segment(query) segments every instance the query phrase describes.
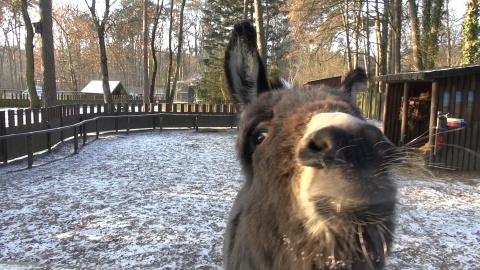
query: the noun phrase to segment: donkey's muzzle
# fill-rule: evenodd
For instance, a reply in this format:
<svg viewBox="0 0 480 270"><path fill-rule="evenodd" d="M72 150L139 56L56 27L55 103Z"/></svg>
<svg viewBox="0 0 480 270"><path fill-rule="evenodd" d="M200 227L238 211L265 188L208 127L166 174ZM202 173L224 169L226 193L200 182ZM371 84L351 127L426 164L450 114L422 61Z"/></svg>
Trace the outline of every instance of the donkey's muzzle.
<svg viewBox="0 0 480 270"><path fill-rule="evenodd" d="M351 121L350 123L341 125L328 125L315 130L305 136L301 147L300 147L298 156L302 165L319 169L331 166L345 166L359 170L377 167L391 158L395 156L394 146L387 140L379 129L363 121Z"/></svg>

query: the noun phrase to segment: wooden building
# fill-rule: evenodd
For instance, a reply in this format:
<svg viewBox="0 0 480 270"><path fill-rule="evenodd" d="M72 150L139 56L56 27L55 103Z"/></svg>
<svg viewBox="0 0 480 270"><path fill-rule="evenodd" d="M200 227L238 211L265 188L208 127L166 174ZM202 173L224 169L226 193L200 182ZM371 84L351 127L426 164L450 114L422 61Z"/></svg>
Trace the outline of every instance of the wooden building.
<svg viewBox="0 0 480 270"><path fill-rule="evenodd" d="M378 79L386 83L386 91L383 128L386 135L392 142L400 146L417 147L427 145L428 149L426 158L429 166L443 168L459 170L480 170L480 65L422 71L380 76ZM442 117L448 113L448 118Z"/></svg>
<svg viewBox="0 0 480 270"><path fill-rule="evenodd" d="M322 79L309 81L304 84L303 86L307 88L320 85L327 85L333 87L337 87L341 84L342 78L342 76L335 76L337 77L333 77Z"/></svg>
<svg viewBox="0 0 480 270"><path fill-rule="evenodd" d="M87 95L102 95L103 97L103 88L102 83L104 83L100 80L91 80L81 91L81 93L83 93ZM112 94L113 95L126 95L128 94L123 86L120 81L109 81L109 87Z"/></svg>

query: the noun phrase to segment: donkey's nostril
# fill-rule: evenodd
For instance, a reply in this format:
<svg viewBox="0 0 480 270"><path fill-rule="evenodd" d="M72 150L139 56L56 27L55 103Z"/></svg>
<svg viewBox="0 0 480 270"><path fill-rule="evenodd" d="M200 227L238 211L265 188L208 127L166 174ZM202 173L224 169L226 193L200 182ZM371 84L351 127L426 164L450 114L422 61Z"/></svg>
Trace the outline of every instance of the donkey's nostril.
<svg viewBox="0 0 480 270"><path fill-rule="evenodd" d="M311 141L308 144L308 149L309 149L315 152L321 152L327 149L328 147L328 145L326 141L319 142Z"/></svg>
<svg viewBox="0 0 480 270"><path fill-rule="evenodd" d="M326 127L316 131L309 135L304 144L300 149L299 154L299 158L301 162L304 166L308 166L322 168L327 164L325 163L334 158L336 150L340 147L341 141L344 136L344 131L343 131L336 127Z"/></svg>

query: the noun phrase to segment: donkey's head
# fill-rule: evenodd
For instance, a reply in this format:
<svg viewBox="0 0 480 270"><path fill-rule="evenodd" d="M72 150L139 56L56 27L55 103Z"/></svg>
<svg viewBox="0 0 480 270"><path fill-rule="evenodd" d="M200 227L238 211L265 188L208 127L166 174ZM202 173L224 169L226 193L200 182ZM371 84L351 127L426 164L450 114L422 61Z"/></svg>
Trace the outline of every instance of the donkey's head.
<svg viewBox="0 0 480 270"><path fill-rule="evenodd" d="M396 151L380 130L366 122L349 95L353 88L366 81L365 72L361 69L354 70L348 74L343 84L337 89L322 87L315 89L270 89L265 70L256 48L254 28L247 22L235 24L225 57L225 71L232 98L241 113L237 143L238 156L247 180L239 193L231 211L224 242L224 261L226 269L307 269L318 268L377 269L384 267L384 262L392 241L396 188L388 173L388 165L396 155Z"/></svg>

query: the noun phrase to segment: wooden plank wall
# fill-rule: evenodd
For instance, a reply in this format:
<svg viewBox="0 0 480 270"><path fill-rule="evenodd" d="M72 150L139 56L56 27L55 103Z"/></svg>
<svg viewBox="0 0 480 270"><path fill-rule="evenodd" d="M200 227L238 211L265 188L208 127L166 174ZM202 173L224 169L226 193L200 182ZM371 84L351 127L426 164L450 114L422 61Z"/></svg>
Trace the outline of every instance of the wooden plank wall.
<svg viewBox="0 0 480 270"><path fill-rule="evenodd" d="M387 88L387 98L385 101L384 129L383 131L387 138L393 143L398 145L400 141L401 126L400 111L402 105L403 87L403 83L390 83Z"/></svg>
<svg viewBox="0 0 480 270"><path fill-rule="evenodd" d="M469 127L460 129L448 128L443 131L445 136L445 147L438 151L434 157L434 161L431 165L435 167L445 168L459 170L480 170L480 130L478 127L474 128L467 128Z"/></svg>

